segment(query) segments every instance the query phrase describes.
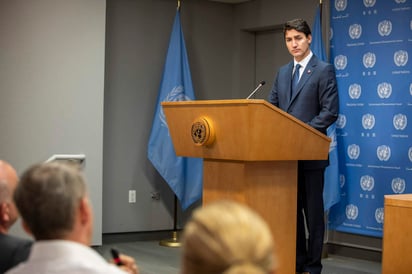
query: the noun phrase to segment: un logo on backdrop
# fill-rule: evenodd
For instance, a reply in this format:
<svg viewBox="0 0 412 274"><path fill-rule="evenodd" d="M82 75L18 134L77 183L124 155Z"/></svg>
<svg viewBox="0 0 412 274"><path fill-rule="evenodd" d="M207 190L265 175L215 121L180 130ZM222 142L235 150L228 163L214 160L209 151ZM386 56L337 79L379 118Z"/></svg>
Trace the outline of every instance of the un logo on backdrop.
<svg viewBox="0 0 412 274"><path fill-rule="evenodd" d="M383 83L378 84L377 89L378 96L382 99L386 99L390 97L392 93L392 86L391 84L386 82L381 82Z"/></svg>
<svg viewBox="0 0 412 274"><path fill-rule="evenodd" d="M408 60L408 55L407 51L401 50L400 50L394 53L394 61L397 67L405 66L407 64Z"/></svg>
<svg viewBox="0 0 412 274"><path fill-rule="evenodd" d="M335 0L335 9L338 11L344 11L346 9L347 5L347 0Z"/></svg>
<svg viewBox="0 0 412 274"><path fill-rule="evenodd" d="M380 224L383 223L384 217L384 208L377 208L375 211L375 218L376 222Z"/></svg>
<svg viewBox="0 0 412 274"><path fill-rule="evenodd" d="M352 220L353 220L357 219L359 211L358 207L357 206L353 204L350 204L346 206L346 215L347 219Z"/></svg>
<svg viewBox="0 0 412 274"><path fill-rule="evenodd" d="M376 55L374 53L368 52L363 55L363 64L366 68L370 68L374 67L374 66L376 62Z"/></svg>
<svg viewBox="0 0 412 274"><path fill-rule="evenodd" d="M394 178L391 183L391 185L392 189L395 194L401 194L405 191L406 185L406 183L404 179L397 177L399 178Z"/></svg>
<svg viewBox="0 0 412 274"><path fill-rule="evenodd" d="M402 4L406 2L406 0L396 0L394 1L398 4Z"/></svg>
<svg viewBox="0 0 412 274"><path fill-rule="evenodd" d="M391 151L390 147L385 145L380 145L382 146L378 146L377 151L377 156L380 161L388 161L390 159L391 155Z"/></svg>
<svg viewBox="0 0 412 274"><path fill-rule="evenodd" d="M362 189L362 190L367 191L371 191L374 187L375 182L373 177L368 175L365 175L360 178L360 185Z"/></svg>
<svg viewBox="0 0 412 274"><path fill-rule="evenodd" d="M381 21L378 25L378 31L380 35L380 36L384 37L385 36L389 36L391 33L392 29L392 25L391 21L387 20L383 20L385 21Z"/></svg>
<svg viewBox="0 0 412 274"><path fill-rule="evenodd" d="M336 69L339 70L344 70L346 68L347 64L347 57L343 55L339 55L334 58L334 64Z"/></svg>
<svg viewBox="0 0 412 274"><path fill-rule="evenodd" d="M375 124L375 116L373 114L369 114L369 113L362 116L362 124L363 128L369 130L373 128Z"/></svg>
<svg viewBox="0 0 412 274"><path fill-rule="evenodd" d="M412 82L410 85L410 94L412 97Z"/></svg>
<svg viewBox="0 0 412 274"><path fill-rule="evenodd" d="M358 158L360 155L360 148L359 146L355 144L352 144L348 146L347 153L350 159L354 160L358 159Z"/></svg>
<svg viewBox="0 0 412 274"><path fill-rule="evenodd" d="M363 2L365 7L370 8L368 7L373 7L375 5L376 1L377 0L364 0Z"/></svg>
<svg viewBox="0 0 412 274"><path fill-rule="evenodd" d="M412 162L412 147L410 147L408 153L409 160Z"/></svg>
<svg viewBox="0 0 412 274"><path fill-rule="evenodd" d="M336 122L336 128L342 129L343 128L346 126L346 116L342 114L339 114Z"/></svg>
<svg viewBox="0 0 412 274"><path fill-rule="evenodd" d="M349 27L349 35L351 38L352 39L359 39L362 33L362 26L359 24L354 24Z"/></svg>
<svg viewBox="0 0 412 274"><path fill-rule="evenodd" d="M407 116L403 114L395 114L393 118L393 124L395 129L398 130L404 130L406 128L407 124Z"/></svg>
<svg viewBox="0 0 412 274"><path fill-rule="evenodd" d="M355 83L349 86L349 95L351 99L359 99L361 95L362 91L362 89L360 85Z"/></svg>

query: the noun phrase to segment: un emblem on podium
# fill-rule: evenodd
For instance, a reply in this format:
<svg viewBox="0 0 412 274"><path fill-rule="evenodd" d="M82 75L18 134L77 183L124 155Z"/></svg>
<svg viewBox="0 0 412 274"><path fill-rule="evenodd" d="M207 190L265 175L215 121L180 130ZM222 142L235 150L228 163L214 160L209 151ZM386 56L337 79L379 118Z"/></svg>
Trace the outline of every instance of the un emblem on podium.
<svg viewBox="0 0 412 274"><path fill-rule="evenodd" d="M211 122L207 118L203 117L201 117L197 119L192 123L191 131L191 135L192 139L195 144L195 145L202 146L210 145L214 142L215 138L215 132Z"/></svg>

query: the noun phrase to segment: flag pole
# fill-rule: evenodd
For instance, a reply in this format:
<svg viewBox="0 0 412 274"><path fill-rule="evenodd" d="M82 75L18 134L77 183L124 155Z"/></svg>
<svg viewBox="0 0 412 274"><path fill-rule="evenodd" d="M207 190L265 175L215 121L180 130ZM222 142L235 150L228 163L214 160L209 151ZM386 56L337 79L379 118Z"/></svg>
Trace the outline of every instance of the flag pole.
<svg viewBox="0 0 412 274"><path fill-rule="evenodd" d="M323 7L322 0L320 0L319 5L320 17L319 15L320 19L320 23L322 29L322 11Z"/></svg>
<svg viewBox="0 0 412 274"><path fill-rule="evenodd" d="M322 258L327 258L329 254L328 250L327 245L329 242L329 225L328 220L329 210L326 211L324 216L325 224L325 231L323 243L326 247L327 248L323 248L322 253ZM322 0L319 0L319 19L320 27L321 31L323 27L322 21L323 7Z"/></svg>
<svg viewBox="0 0 412 274"><path fill-rule="evenodd" d="M180 247L181 245L181 243L178 238L177 225L177 203L178 199L176 194L174 194L174 207L173 226L172 236L170 239L162 240L159 243L159 245L167 247ZM180 11L181 4L181 0L178 0L177 3L177 11Z"/></svg>
<svg viewBox="0 0 412 274"><path fill-rule="evenodd" d="M159 245L167 247L180 247L181 245L181 243L178 238L177 225L177 197L178 196L174 195L174 221L173 219L174 224L173 225L172 238L165 240L161 240L159 243Z"/></svg>
<svg viewBox="0 0 412 274"><path fill-rule="evenodd" d="M327 245L329 241L329 232L328 217L328 213L327 211L325 215L324 213L324 218L325 224L324 222L325 229L325 233L323 243L325 247L326 244L326 248L323 248L322 251L322 258L327 258L328 256L328 252ZM320 28L322 31L322 9L323 5L322 4L322 0L319 0L319 18ZM323 38L324 37L320 38L323 39Z"/></svg>

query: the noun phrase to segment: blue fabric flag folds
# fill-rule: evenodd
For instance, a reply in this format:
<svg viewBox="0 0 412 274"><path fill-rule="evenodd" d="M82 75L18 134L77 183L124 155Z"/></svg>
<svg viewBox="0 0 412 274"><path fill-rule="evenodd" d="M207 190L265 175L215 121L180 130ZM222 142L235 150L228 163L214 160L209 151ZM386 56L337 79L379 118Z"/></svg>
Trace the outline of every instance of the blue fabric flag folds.
<svg viewBox="0 0 412 274"><path fill-rule="evenodd" d="M160 102L167 101L182 101L195 100L188 60L180 18L180 11L177 10L172 30L161 83L157 100L154 118L148 145L148 158L176 195L183 209L188 208L191 204L200 199L202 195L203 161L199 158L194 158L178 157L175 152L164 113Z"/></svg>
<svg viewBox="0 0 412 274"><path fill-rule="evenodd" d="M338 151L336 135L336 128L334 123L327 129L327 134L332 140L329 151L329 159L330 163L325 172L325 182L323 195L324 205L324 210L327 211L334 205L340 201L339 169L338 160ZM327 60L325 49L323 45L322 36L321 16L320 11L320 7L318 6L316 11L314 23L312 29L312 38L311 49L314 54L320 59L324 61L328 61Z"/></svg>

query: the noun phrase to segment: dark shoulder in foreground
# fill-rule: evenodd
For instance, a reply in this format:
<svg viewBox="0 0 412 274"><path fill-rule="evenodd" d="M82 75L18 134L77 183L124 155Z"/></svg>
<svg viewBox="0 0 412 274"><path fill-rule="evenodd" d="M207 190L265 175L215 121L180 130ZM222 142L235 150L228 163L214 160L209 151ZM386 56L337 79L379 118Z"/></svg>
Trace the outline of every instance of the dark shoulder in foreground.
<svg viewBox="0 0 412 274"><path fill-rule="evenodd" d="M26 261L30 253L30 250L33 242L30 240L17 237L10 235L0 233L0 273L3 273L22 262Z"/></svg>

